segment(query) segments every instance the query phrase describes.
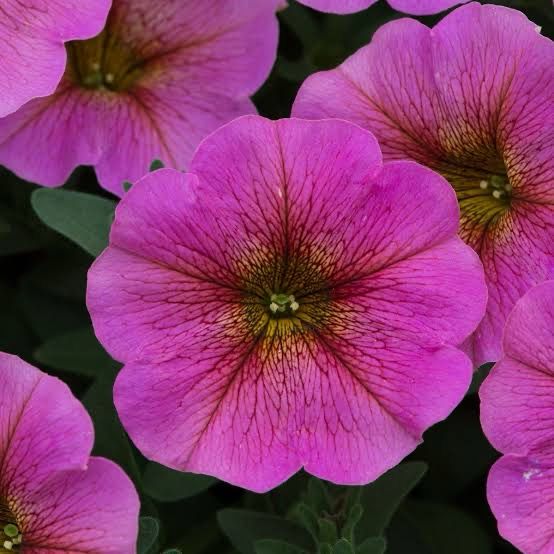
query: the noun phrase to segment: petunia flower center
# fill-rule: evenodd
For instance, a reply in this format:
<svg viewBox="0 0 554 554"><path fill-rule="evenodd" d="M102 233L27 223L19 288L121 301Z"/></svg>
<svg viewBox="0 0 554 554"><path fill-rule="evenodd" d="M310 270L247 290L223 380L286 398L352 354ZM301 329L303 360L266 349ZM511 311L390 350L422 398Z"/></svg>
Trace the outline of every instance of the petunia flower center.
<svg viewBox="0 0 554 554"><path fill-rule="evenodd" d="M491 175L489 179L484 179L480 181L479 188L484 191L491 194L494 199L506 201L509 200L512 188L506 175Z"/></svg>
<svg viewBox="0 0 554 554"><path fill-rule="evenodd" d="M144 62L136 53L133 48L108 27L99 36L83 41L73 41L66 44L68 55L68 64L67 75L73 82L86 89L120 92L128 91L144 73Z"/></svg>
<svg viewBox="0 0 554 554"><path fill-rule="evenodd" d="M9 507L7 502L0 498L0 554L19 552L22 542L22 534L15 516Z"/></svg>
<svg viewBox="0 0 554 554"><path fill-rule="evenodd" d="M493 230L502 217L510 208L513 197L512 185L501 162L495 161L493 171L485 171L472 167L451 165L437 168L450 182L455 190L460 207L461 217L461 223L460 236L469 244L479 250L484 232Z"/></svg>
<svg viewBox="0 0 554 554"><path fill-rule="evenodd" d="M272 316L274 317L285 316L289 316L295 313L299 308L299 303L295 299L294 295L280 294L272 294L270 297L269 309Z"/></svg>
<svg viewBox="0 0 554 554"><path fill-rule="evenodd" d="M256 337L281 337L321 331L328 324L334 313L330 284L327 276L331 268L329 258L319 249L317 252L302 253L290 252L282 256L260 251L251 252L244 256L239 270L242 278L240 283L243 299L240 305L241 319Z"/></svg>

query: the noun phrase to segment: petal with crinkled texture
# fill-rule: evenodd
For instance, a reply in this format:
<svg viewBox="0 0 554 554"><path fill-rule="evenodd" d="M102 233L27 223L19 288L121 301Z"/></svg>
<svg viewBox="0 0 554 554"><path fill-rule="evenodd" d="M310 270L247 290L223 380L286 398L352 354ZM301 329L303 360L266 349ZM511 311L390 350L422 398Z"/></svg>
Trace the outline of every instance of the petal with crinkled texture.
<svg viewBox="0 0 554 554"><path fill-rule="evenodd" d="M550 462L546 465L533 459L509 455L505 456L495 463L490 472L487 487L487 497L492 510L498 518L498 527L501 535L509 540L526 554L552 554L554 550L554 525L552 521L552 513L554 509L554 495L546 493L554 489L554 457L551 453Z"/></svg>
<svg viewBox="0 0 554 554"><path fill-rule="evenodd" d="M388 3L396 10L406 13L416 15L424 15L437 13L450 8L454 6L469 1L467 0L388 0ZM353 13L363 10L376 3L377 0L298 0L303 4L318 10L325 12L341 14Z"/></svg>
<svg viewBox="0 0 554 554"><path fill-rule="evenodd" d="M93 430L90 418L82 406L72 395L68 387L58 379L46 375L14 356L0 352L0 375L2 395L0 401L0 481L4 490L14 490L24 493L30 488L39 487L60 470L85 469L93 442ZM71 440L59 440L64 437L71 437Z"/></svg>
<svg viewBox="0 0 554 554"><path fill-rule="evenodd" d="M382 165L379 148L372 134L344 121L267 120L249 115L224 126L202 143L191 162L191 175L166 169L149 174L135 185L118 206L108 249L96 260L89 272L87 302L98 338L114 356L125 363L114 388L115 403L124 426L145 456L180 470L202 472L257 491L270 490L303 466L311 473L339 483L364 483L376 478L416 447L425 429L448 414L464 394L471 377L471 362L455 347L472 332L485 311L486 293L481 265L475 253L457 237L458 211L455 196L443 177L411 161ZM298 298L295 316L273 319L268 299L277 289Z"/></svg>
<svg viewBox="0 0 554 554"><path fill-rule="evenodd" d="M551 483L554 469L554 400L554 281L548 281L531 289L516 304L507 321L503 340L504 356L495 366L481 388L481 419L484 431L493 445L505 455L491 470L488 483L488 496L490 505L497 519L501 534L526 553L535 554L550 554L554 545L554 528L551 522L552 506L554 502L554 487Z"/></svg>
<svg viewBox="0 0 554 554"><path fill-rule="evenodd" d="M461 209L461 237L481 255L490 291L490 301L486 317L467 347L473 352L476 364L497 360L501 354L500 342L503 325L516 300L531 287L554 276L552 249L554 241L554 66L550 62L554 54L554 46L522 13L504 7L471 3L455 10L431 29L409 18L395 21L381 27L368 45L362 48L336 69L311 75L300 89L292 115L310 118L337 117L355 122L376 134L386 160L413 159L442 173L456 189ZM486 191L492 176L504 176L510 186L509 201L494 203L492 190Z"/></svg>
<svg viewBox="0 0 554 554"><path fill-rule="evenodd" d="M129 554L135 554L138 529L139 498L131 481L116 464L103 458L91 457L85 472L79 471L69 471L61 473L40 488L36 488L18 504L22 514L21 525L30 529L24 535L25 551L35 554L60 551L67 552Z"/></svg>
<svg viewBox="0 0 554 554"><path fill-rule="evenodd" d="M468 2L470 0L387 0L391 7L398 11L408 14L415 15L426 15L438 13L449 9L457 5Z"/></svg>
<svg viewBox="0 0 554 554"><path fill-rule="evenodd" d="M278 25L275 13L278 0L262 0L255 3L243 0L230 3L224 0L192 1L161 0L156 4L157 16L152 18L150 0L114 0L103 35L90 41L71 43L66 75L55 93L0 121L0 162L24 178L45 186L60 186L77 165L94 165L102 186L119 196L123 195L123 182L137 180L145 174L154 158L162 160L166 166L185 170L198 143L211 132L234 118L255 112L255 107L249 98L266 79L276 56Z"/></svg>
<svg viewBox="0 0 554 554"><path fill-rule="evenodd" d="M25 552L41 553L50 552L80 552L94 554L98 552L135 553L138 526L139 500L133 484L120 468L108 460L90 457L93 441L92 423L86 411L63 382L42 372L13 355L0 353L0 386L2 393L0 400L0 499L3 516L10 512L22 535Z"/></svg>
<svg viewBox="0 0 554 554"><path fill-rule="evenodd" d="M64 42L77 39L86 39L99 33L104 25L112 0L50 0L46 2L39 0L3 0L0 11L0 118L13 112L31 99L48 95L55 91L65 69L66 57Z"/></svg>
<svg viewBox="0 0 554 554"><path fill-rule="evenodd" d="M63 185L77 164L93 165L99 162L106 144L112 141L114 136L112 132L113 120L108 117L108 107L103 96L74 88L68 83L64 81L56 93L48 97L32 100L15 113L10 116L0 120L0 163L9 167L16 173L27 180L52 187Z"/></svg>
<svg viewBox="0 0 554 554"><path fill-rule="evenodd" d="M300 0L301 3L312 8L325 12L343 14L358 12L365 9L374 4L378 0Z"/></svg>

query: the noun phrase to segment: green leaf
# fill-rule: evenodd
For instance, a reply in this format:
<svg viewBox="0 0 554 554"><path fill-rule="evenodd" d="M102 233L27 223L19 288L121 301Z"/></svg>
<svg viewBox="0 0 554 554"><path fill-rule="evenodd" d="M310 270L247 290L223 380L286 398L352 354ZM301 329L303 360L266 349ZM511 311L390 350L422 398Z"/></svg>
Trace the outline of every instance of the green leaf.
<svg viewBox="0 0 554 554"><path fill-rule="evenodd" d="M218 481L213 477L190 473L185 473L173 470L151 461L146 467L143 477L143 490L152 498L161 502L172 502L191 497L196 495L206 490Z"/></svg>
<svg viewBox="0 0 554 554"><path fill-rule="evenodd" d="M255 554L306 554L306 551L298 547L282 541L270 539L264 539L266 540L257 541L255 544Z"/></svg>
<svg viewBox="0 0 554 554"><path fill-rule="evenodd" d="M347 519L342 528L341 533L344 538L353 543L355 539L355 529L363 514L363 509L361 505L357 503L352 506L349 511Z"/></svg>
<svg viewBox="0 0 554 554"><path fill-rule="evenodd" d="M320 528L317 515L313 509L306 504L301 502L295 508L292 514L293 518L299 522L310 534L314 540L318 540Z"/></svg>
<svg viewBox="0 0 554 554"><path fill-rule="evenodd" d="M401 502L418 483L427 470L427 464L420 462L407 462L394 468L382 476L378 480L363 488L360 500L363 509L363 513L356 527L356 537L359 542L368 537L381 536Z"/></svg>
<svg viewBox="0 0 554 554"><path fill-rule="evenodd" d="M34 191L31 197L31 203L38 217L48 226L77 244L93 256L97 256L107 245L111 225L116 204L114 201L90 194L73 191L42 188Z"/></svg>
<svg viewBox="0 0 554 554"><path fill-rule="evenodd" d="M154 159L151 164L149 170L151 172L161 169L165 167L165 165L162 161L158 159Z"/></svg>
<svg viewBox="0 0 554 554"><path fill-rule="evenodd" d="M217 517L219 525L234 547L242 554L255 554L254 546L257 541L263 539L277 539L310 551L315 550L313 541L308 533L301 527L293 522L283 518L246 510L230 509L225 509L218 512Z"/></svg>
<svg viewBox="0 0 554 554"><path fill-rule="evenodd" d="M307 500L309 505L316 513L320 514L324 512L330 512L331 510L330 500L327 488L324 482L314 477L313 477L308 481Z"/></svg>
<svg viewBox="0 0 554 554"><path fill-rule="evenodd" d="M87 327L56 336L43 343L35 352L35 359L42 364L48 365L54 368L91 377L96 377L103 374L115 372L120 365L108 355L96 338L91 327Z"/></svg>
<svg viewBox="0 0 554 554"><path fill-rule="evenodd" d="M332 544L338 539L338 533L336 523L328 519L324 518L318 518L319 536L319 541L323 543L327 543Z"/></svg>
<svg viewBox="0 0 554 554"><path fill-rule="evenodd" d="M146 554L150 553L156 543L160 529L159 521L151 517L141 517L139 521L139 531L137 545L137 554Z"/></svg>
<svg viewBox="0 0 554 554"><path fill-rule="evenodd" d="M410 500L405 505L403 509L413 522L432 554L468 554L492 554L492 548L489 537L474 518L469 514L449 504Z"/></svg>
<svg viewBox="0 0 554 554"><path fill-rule="evenodd" d="M386 550L386 542L384 538L380 537L370 537L357 547L356 554L384 554Z"/></svg>
<svg viewBox="0 0 554 554"><path fill-rule="evenodd" d="M354 548L353 547L351 543L345 539L341 539L334 545L333 550L333 554L355 554Z"/></svg>

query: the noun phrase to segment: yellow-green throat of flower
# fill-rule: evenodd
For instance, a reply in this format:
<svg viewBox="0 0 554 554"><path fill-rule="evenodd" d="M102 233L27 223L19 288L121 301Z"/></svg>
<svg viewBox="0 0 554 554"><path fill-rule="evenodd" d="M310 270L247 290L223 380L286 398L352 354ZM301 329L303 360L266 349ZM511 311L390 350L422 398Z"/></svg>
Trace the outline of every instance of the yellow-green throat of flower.
<svg viewBox="0 0 554 554"><path fill-rule="evenodd" d="M9 507L6 501L0 498L0 553L2 554L15 552L19 551L22 543L23 537L15 516Z"/></svg>

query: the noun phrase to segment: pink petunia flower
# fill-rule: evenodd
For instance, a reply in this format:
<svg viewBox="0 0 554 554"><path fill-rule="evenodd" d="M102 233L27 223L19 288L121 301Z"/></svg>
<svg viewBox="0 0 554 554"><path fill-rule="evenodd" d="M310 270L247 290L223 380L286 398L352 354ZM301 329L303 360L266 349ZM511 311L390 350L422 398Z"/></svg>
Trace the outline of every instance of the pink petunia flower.
<svg viewBox="0 0 554 554"><path fill-rule="evenodd" d="M123 424L138 447L149 458L176 469L210 474L258 492L273 488L302 467L310 473L338 483L364 483L375 479L414 449L426 428L447 416L464 395L471 377L471 362L455 346L473 331L485 311L486 289L478 256L456 236L459 215L454 193L441 176L412 162L383 165L376 138L361 128L343 121L270 120L249 115L226 125L205 140L194 155L189 175L168 169L152 173L137 183L119 204L108 247L89 271L87 301L97 336L115 358L126 363L115 384L115 402Z"/></svg>
<svg viewBox="0 0 554 554"><path fill-rule="evenodd" d="M47 98L32 101L16 113L0 121L0 162L25 179L47 186L60 186L77 165L93 165L102 186L119 196L123 194L122 182L136 180L146 173L153 159L160 159L168 166L184 169L199 141L222 124L238 116L256 111L249 97L266 79L276 56L278 29L275 13L277 0L156 0L114 0L105 29L95 39L67 44L68 62L66 73L56 92Z"/></svg>
<svg viewBox="0 0 554 554"><path fill-rule="evenodd" d="M526 554L554 554L554 521L552 517L554 509L554 281L548 281L532 289L519 300L507 320L503 341L504 355L495 366L481 388L481 419L484 431L494 447L505 455L495 463L490 472L487 487L487 494L490 506L497 519L500 534Z"/></svg>
<svg viewBox="0 0 554 554"><path fill-rule="evenodd" d="M54 552L134 554L136 550L139 504L138 497L131 482L121 469L109 460L90 456L93 440L93 427L89 416L64 383L53 377L47 375L12 355L0 353L0 518L0 552L23 552L27 554L49 554Z"/></svg>
<svg viewBox="0 0 554 554"><path fill-rule="evenodd" d="M398 11L414 15L427 15L441 12L459 4L465 3L470 0L387 0L390 6L394 9ZM323 12L342 14L347 14L357 12L365 9L376 3L378 0L298 0L300 3Z"/></svg>
<svg viewBox="0 0 554 554"><path fill-rule="evenodd" d="M507 315L519 297L534 285L554 277L554 62L554 45L521 13L504 7L471 3L452 12L431 30L411 18L392 22L379 29L371 42L334 70L313 75L303 85L295 102L293 114L300 117L316 118L337 117L349 120L371 130L378 138L386 160L413 159L437 171L447 178L455 189L461 209L461 237L479 253L484 266L489 290L489 306L484 320L467 347L478 364L499 359L501 334Z"/></svg>
<svg viewBox="0 0 554 554"><path fill-rule="evenodd" d="M3 0L0 9L0 118L13 112L33 98L47 96L54 92L62 77L66 62L64 43L72 40L89 38L100 32L105 23L112 0Z"/></svg>

